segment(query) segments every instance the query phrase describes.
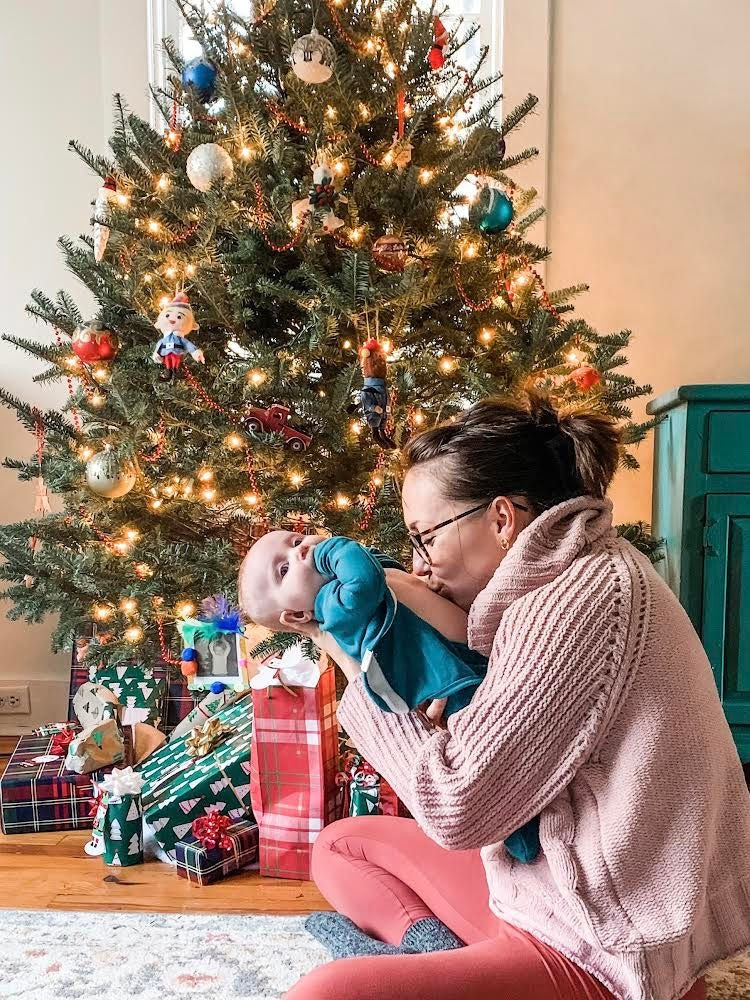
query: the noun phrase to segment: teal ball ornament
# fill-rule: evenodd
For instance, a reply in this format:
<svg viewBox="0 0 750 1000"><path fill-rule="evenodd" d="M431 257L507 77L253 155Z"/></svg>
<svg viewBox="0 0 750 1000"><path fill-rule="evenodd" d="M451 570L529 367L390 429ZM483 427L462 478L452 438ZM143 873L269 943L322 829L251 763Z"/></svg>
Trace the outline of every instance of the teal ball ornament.
<svg viewBox="0 0 750 1000"><path fill-rule="evenodd" d="M184 67L181 76L183 88L193 93L198 100L204 103L211 101L215 93L217 76L217 66L213 61L203 56L199 56L189 61Z"/></svg>
<svg viewBox="0 0 750 1000"><path fill-rule="evenodd" d="M500 189L488 186L483 186L480 191L472 210L472 220L482 232L491 234L503 232L512 222L514 215L513 202Z"/></svg>

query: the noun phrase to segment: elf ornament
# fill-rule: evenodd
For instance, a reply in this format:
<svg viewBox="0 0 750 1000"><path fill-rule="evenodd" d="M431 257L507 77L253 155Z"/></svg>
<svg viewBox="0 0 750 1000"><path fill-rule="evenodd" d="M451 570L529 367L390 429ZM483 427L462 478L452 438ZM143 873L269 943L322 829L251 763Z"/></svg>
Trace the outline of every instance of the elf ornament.
<svg viewBox="0 0 750 1000"><path fill-rule="evenodd" d="M218 70L216 64L211 60L202 55L191 60L184 66L181 76L182 84L184 89L193 93L197 100L207 104L214 97Z"/></svg>
<svg viewBox="0 0 750 1000"><path fill-rule="evenodd" d="M93 236L94 254L96 262L102 262L110 234L110 229L107 223L110 213L110 207L117 194L115 178L109 174L98 191L95 206L95 220L93 224Z"/></svg>
<svg viewBox="0 0 750 1000"><path fill-rule="evenodd" d="M436 16L433 20L433 33L434 41L428 55L428 59L430 66L433 71L437 71L443 67L445 61L444 52L444 48L448 41L449 35L440 18Z"/></svg>
<svg viewBox="0 0 750 1000"><path fill-rule="evenodd" d="M318 84L326 82L332 77L336 56L335 49L329 40L323 36L313 27L310 33L301 37L293 44L290 55L290 61L293 72L299 79L309 84Z"/></svg>
<svg viewBox="0 0 750 1000"><path fill-rule="evenodd" d="M386 434L385 427L388 417L388 397L386 380L387 374L387 364L382 345L377 339L373 338L365 342L359 353L361 371L364 379L364 386L360 393L360 402L365 420L370 428L374 441L384 448L391 449L396 447L395 441Z"/></svg>
<svg viewBox="0 0 750 1000"><path fill-rule="evenodd" d="M154 349L152 360L157 364L161 363L164 367L160 377L163 381L169 380L174 381L185 354L189 354L197 362L203 364L205 360L203 353L193 342L187 339L187 335L199 330L199 326L195 320L187 295L180 291L161 311L154 325L162 334Z"/></svg>
<svg viewBox="0 0 750 1000"><path fill-rule="evenodd" d="M137 478L135 468L132 463L117 456L113 451L111 445L105 445L104 450L93 456L86 464L86 484L93 493L109 499L117 499L127 494L134 486Z"/></svg>
<svg viewBox="0 0 750 1000"><path fill-rule="evenodd" d="M191 184L201 192L208 192L213 186L229 182L233 178L234 169L231 157L223 147L216 143L204 143L194 148L188 157L186 163L186 171Z"/></svg>
<svg viewBox="0 0 750 1000"><path fill-rule="evenodd" d="M117 336L102 324L95 321L91 321L78 326L72 336L71 348L73 352L82 362L89 363L114 360L118 352L119 344Z"/></svg>

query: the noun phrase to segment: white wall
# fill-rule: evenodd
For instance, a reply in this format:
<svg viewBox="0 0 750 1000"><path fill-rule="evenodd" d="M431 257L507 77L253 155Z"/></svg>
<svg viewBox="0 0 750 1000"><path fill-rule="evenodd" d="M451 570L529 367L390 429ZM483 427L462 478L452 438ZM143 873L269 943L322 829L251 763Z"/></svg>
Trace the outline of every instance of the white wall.
<svg viewBox="0 0 750 1000"><path fill-rule="evenodd" d="M146 0L3 0L4 27L0 35L0 91L4 96L4 152L0 165L0 300L3 305L0 330L24 336L53 336L23 312L34 286L54 294L59 288L69 289L83 308L92 303L87 291L65 271L56 243L58 236L86 231L97 184L87 168L66 146L73 136L96 150L104 150L110 127L111 92L121 90L135 111L147 112ZM65 710L69 656L53 656L49 649L49 626L33 626L0 618L0 642L5 653L0 660L0 684L32 683L32 716L0 716L0 735L59 717ZM20 352L0 344L0 379L4 387L39 406L53 406L61 400L59 391L36 386L30 381L40 366ZM0 491L3 498L3 522L31 517L34 501L32 485L19 483L12 472L0 468ZM1 456L27 456L33 452L34 440L18 424L13 413L2 406L0 413Z"/></svg>
<svg viewBox="0 0 750 1000"><path fill-rule="evenodd" d="M625 4L593 0L552 0L548 239L553 255L547 273L551 285L560 287L583 279L592 289L580 302L581 312L600 330L631 328L635 336L629 351L631 375L653 385L655 395L682 383L750 382L750 357L746 299L747 272L750 255L750 64L746 51L750 28L750 4L745 0L725 0L720 4L679 0L630 0ZM640 448L641 472L621 474L614 487L616 515L620 520L650 518L651 443ZM546 0L509 0L513 4L546 5Z"/></svg>

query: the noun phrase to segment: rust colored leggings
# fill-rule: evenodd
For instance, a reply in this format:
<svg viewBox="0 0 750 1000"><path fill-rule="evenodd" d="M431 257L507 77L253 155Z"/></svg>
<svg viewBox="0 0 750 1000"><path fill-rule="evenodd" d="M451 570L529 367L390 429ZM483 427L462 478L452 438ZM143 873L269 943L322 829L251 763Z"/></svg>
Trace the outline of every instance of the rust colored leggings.
<svg viewBox="0 0 750 1000"><path fill-rule="evenodd" d="M317 839L313 853L313 876L320 890L335 909L349 917L366 933L392 944L398 944L411 923L435 915L468 945L462 949L424 954L349 958L322 965L303 978L286 994L285 1000L522 1000L613 1000L613 995L600 982L552 948L494 916L489 909L487 885L479 851L448 852L429 839L412 820L381 816L344 819L326 828ZM682 1000L705 1000L705 986L700 979Z"/></svg>

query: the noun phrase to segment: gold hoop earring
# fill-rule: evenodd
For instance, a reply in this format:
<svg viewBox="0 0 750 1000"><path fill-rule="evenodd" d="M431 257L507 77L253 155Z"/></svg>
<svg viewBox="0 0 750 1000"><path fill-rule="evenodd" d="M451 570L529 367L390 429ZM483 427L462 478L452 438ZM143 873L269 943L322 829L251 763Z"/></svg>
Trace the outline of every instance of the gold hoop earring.
<svg viewBox="0 0 750 1000"><path fill-rule="evenodd" d="M503 537L501 537L500 542L502 549L507 552L508 551L510 547L510 543L508 542L507 538Z"/></svg>

